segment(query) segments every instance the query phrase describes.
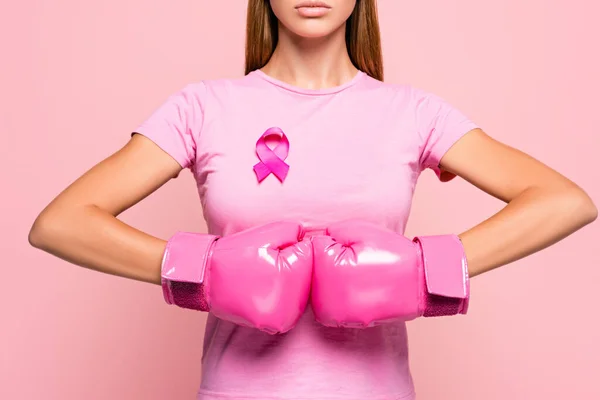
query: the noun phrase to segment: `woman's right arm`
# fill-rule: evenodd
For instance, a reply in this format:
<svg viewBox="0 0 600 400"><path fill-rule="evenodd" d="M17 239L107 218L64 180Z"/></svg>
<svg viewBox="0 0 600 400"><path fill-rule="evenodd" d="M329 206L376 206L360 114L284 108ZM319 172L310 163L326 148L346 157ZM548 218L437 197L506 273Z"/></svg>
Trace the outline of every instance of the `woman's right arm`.
<svg viewBox="0 0 600 400"><path fill-rule="evenodd" d="M124 147L92 168L56 197L37 217L29 233L29 242L33 246L79 266L114 275L151 283L160 284L160 272L163 253L166 245L165 241L144 233L118 220L117 216L149 195L178 174L182 168L179 163L150 140L136 133Z"/></svg>

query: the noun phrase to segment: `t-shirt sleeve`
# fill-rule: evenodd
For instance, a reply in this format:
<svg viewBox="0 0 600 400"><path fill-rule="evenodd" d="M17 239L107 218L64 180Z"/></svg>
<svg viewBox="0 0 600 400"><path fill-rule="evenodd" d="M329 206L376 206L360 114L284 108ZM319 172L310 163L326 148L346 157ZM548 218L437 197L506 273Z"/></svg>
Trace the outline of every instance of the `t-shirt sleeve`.
<svg viewBox="0 0 600 400"><path fill-rule="evenodd" d="M189 168L193 166L195 160L197 139L199 137L204 115L204 84L196 83L187 86L172 95L160 106L141 124L132 132L143 135L152 141L172 157L184 168Z"/></svg>
<svg viewBox="0 0 600 400"><path fill-rule="evenodd" d="M416 100L417 128L419 132L421 140L421 154L420 161L422 170L429 168L433 170L440 180L446 181L451 179L455 176L446 174L442 177L442 172L439 165L442 158L449 149L461 138L470 131L479 127L461 112L436 95L420 91L416 91Z"/></svg>

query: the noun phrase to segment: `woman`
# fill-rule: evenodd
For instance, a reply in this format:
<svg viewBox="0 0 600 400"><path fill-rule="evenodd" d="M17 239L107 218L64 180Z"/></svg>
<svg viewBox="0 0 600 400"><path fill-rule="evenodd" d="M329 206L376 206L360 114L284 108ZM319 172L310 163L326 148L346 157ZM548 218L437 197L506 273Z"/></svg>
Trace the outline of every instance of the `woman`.
<svg viewBox="0 0 600 400"><path fill-rule="evenodd" d="M532 158L491 138L465 116L438 97L414 88L384 84L375 0L329 0L322 2L294 0L249 0L245 78L192 83L168 99L135 133L128 144L86 173L50 203L33 224L29 238L32 245L80 266L163 286L167 301L189 308L211 310L206 329L200 399L415 399L408 363L405 321L427 313L419 306L399 311L397 299L414 289L424 296L434 295L433 285L445 291L443 279L424 287L422 252L432 266L440 253L458 269L466 265L471 278L545 248L596 219L597 209L580 187ZM433 169L444 182L458 176L508 204L501 212L445 244L461 251L450 256L443 247L420 247L403 237L416 179L425 168ZM178 174L185 167L195 175L210 235L175 235L168 242L136 230L115 218ZM391 270L382 259L365 262L370 271L365 271L362 258L348 259L343 246L369 248L377 254L394 254ZM459 289L454 291L461 304L446 314L466 313L468 279L454 273ZM363 285L386 293L375 301L364 299ZM398 271L406 272L399 292L399 280L387 279ZM255 299L266 292L276 297L261 303ZM266 249L262 259L249 249ZM357 277L347 273L347 266L356 267ZM196 267L179 273L182 265Z"/></svg>

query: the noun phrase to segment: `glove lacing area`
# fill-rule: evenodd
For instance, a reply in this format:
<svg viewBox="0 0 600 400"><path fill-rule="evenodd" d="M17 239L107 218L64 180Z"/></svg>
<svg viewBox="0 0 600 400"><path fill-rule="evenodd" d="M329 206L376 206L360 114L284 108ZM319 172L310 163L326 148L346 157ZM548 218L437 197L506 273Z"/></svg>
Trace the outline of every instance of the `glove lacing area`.
<svg viewBox="0 0 600 400"><path fill-rule="evenodd" d="M210 309L205 291L205 284L198 285L197 283L185 282L171 281L170 284L174 304L180 307L195 310L208 312Z"/></svg>
<svg viewBox="0 0 600 400"><path fill-rule="evenodd" d="M413 240L417 245L421 262L423 277L423 317L431 317L449 316L467 313L469 297L469 277L465 253L459 238L454 235L443 235L430 237L418 237Z"/></svg>
<svg viewBox="0 0 600 400"><path fill-rule="evenodd" d="M450 316L455 315L460 313L461 306L463 299L452 298L426 293L425 300L425 307L423 317L431 317Z"/></svg>
<svg viewBox="0 0 600 400"><path fill-rule="evenodd" d="M209 297L210 293L206 284L209 280L210 272L210 261L216 242L221 238L218 236L206 235L191 233L179 233L173 237L180 237L185 236L198 239L206 242L207 237L211 239L209 240L208 251L197 259L201 260L204 264L202 268L203 274L200 279L192 281L186 280L175 280L162 278L162 284L164 296L168 304L174 304L180 307L190 309L207 312L210 311ZM170 240L167 245L163 262L163 267L169 264L169 258L171 254L170 248L174 241ZM197 251L202 252L202 247L199 247Z"/></svg>

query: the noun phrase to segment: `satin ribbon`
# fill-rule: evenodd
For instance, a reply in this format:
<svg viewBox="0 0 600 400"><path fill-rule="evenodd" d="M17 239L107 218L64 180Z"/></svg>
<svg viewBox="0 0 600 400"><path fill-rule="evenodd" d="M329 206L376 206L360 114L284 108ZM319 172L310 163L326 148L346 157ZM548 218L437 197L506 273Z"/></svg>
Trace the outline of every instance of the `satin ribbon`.
<svg viewBox="0 0 600 400"><path fill-rule="evenodd" d="M289 149L289 140L281 128L273 127L266 130L257 141L256 146L256 153L260 161L253 168L259 182L262 182L266 177L272 173L282 182L286 179L290 166L283 161L288 157ZM266 142L266 137L271 136L279 136L279 142L274 149L269 148Z"/></svg>

